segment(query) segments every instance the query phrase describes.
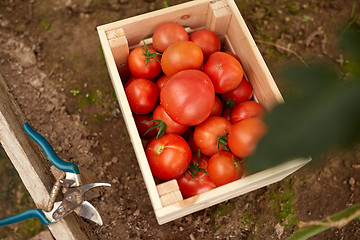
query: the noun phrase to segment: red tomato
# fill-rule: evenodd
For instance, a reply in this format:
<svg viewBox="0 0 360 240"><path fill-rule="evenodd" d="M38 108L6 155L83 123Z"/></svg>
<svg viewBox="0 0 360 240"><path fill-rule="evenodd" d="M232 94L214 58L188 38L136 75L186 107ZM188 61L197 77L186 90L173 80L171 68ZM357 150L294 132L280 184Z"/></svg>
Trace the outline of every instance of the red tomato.
<svg viewBox="0 0 360 240"><path fill-rule="evenodd" d="M161 89L166 82L170 78L165 75L162 76L156 81L156 83L160 90L161 90Z"/></svg>
<svg viewBox="0 0 360 240"><path fill-rule="evenodd" d="M204 121L210 114L214 105L215 97L214 88L212 82L206 74L198 70L185 70L180 72L179 72L170 78L163 87L160 92L160 102L166 111L173 120L183 125L190 126L196 125Z"/></svg>
<svg viewBox="0 0 360 240"><path fill-rule="evenodd" d="M125 91L131 110L136 114L144 115L152 111L154 108L157 102L159 94L159 90L156 84L148 79L142 78L137 78L128 83L125 89Z"/></svg>
<svg viewBox="0 0 360 240"><path fill-rule="evenodd" d="M193 196L206 192L212 189L216 188L215 183L211 180L207 174L202 171L207 172L208 161L209 159L203 155L199 156L199 161L197 154L193 154L192 159L192 163L186 172L179 178L177 180L178 185L184 199Z"/></svg>
<svg viewBox="0 0 360 240"><path fill-rule="evenodd" d="M191 150L193 153L197 153L199 149L196 145L194 141L193 133L192 131L187 140L187 141L189 145Z"/></svg>
<svg viewBox="0 0 360 240"><path fill-rule="evenodd" d="M241 64L233 57L226 53L222 52L216 52L209 56L208 60L205 64L203 71L208 75L214 84L215 92L221 94L234 90L239 85L242 80L243 76L243 70Z"/></svg>
<svg viewBox="0 0 360 240"><path fill-rule="evenodd" d="M138 131L141 137L145 139L149 139L156 136L157 132L156 129L150 130L152 131L147 132L150 128L156 124L156 122L155 121L151 121L152 119L150 116L146 115L134 115L135 124L136 124Z"/></svg>
<svg viewBox="0 0 360 240"><path fill-rule="evenodd" d="M241 178L244 171L243 164L235 159L232 153L226 151L222 151L219 153L215 153L210 159L208 163L208 173L211 179L217 186L221 186Z"/></svg>
<svg viewBox="0 0 360 240"><path fill-rule="evenodd" d="M188 34L184 28L180 25L175 23L166 23L157 28L154 33L152 39L154 48L161 53L165 51L167 47L176 42L181 41L188 41L189 39Z"/></svg>
<svg viewBox="0 0 360 240"><path fill-rule="evenodd" d="M228 136L228 142L230 150L234 155L240 158L244 158L253 154L255 150L257 144L261 137L265 135L267 128L264 122L257 118L247 118L233 124L230 129Z"/></svg>
<svg viewBox="0 0 360 240"><path fill-rule="evenodd" d="M218 139L222 136L225 136L228 132L231 126L231 123L223 117L218 116L214 116L207 119L203 122L195 127L194 134L194 141L196 145L200 150L202 154L209 156L213 155L219 151L218 146L220 147L220 150L224 150L224 149ZM226 143L222 142L223 145L226 146ZM220 141L224 141L224 140L219 139Z"/></svg>
<svg viewBox="0 0 360 240"><path fill-rule="evenodd" d="M188 127L180 124L171 119L170 117L165 111L164 107L161 105L160 105L156 107L153 113L153 119L162 121L162 124L160 121L160 126L162 125L164 126L159 128L166 128L164 129L160 129L158 130L167 133L173 133L181 135L187 131ZM164 125L165 123L165 127Z"/></svg>
<svg viewBox="0 0 360 240"><path fill-rule="evenodd" d="M228 51L225 52L230 55L236 59L239 63L241 63L240 59L237 55L232 52Z"/></svg>
<svg viewBox="0 0 360 240"><path fill-rule="evenodd" d="M215 102L211 113L209 117L214 116L221 116L223 111L223 107L221 99L219 97L215 96Z"/></svg>
<svg viewBox="0 0 360 240"><path fill-rule="evenodd" d="M169 46L164 52L161 59L161 67L165 75L171 76L178 72L182 70L191 69L201 69L203 64L203 54L201 48L194 43L190 41L180 41L182 42L177 42Z"/></svg>
<svg viewBox="0 0 360 240"><path fill-rule="evenodd" d="M158 55L153 55L157 53L155 49L153 47L149 46L150 47L138 47L132 50L129 55L128 58L128 63L130 71L135 77L140 78L154 79L161 71L160 60L160 56Z"/></svg>
<svg viewBox="0 0 360 240"><path fill-rule="evenodd" d="M189 166L191 159L191 151L189 146L185 140L179 135L175 134L166 134L158 139L154 138L147 144L146 149L146 153L147 159L151 169L153 175L158 178L162 180L168 180L175 179L179 177L186 171Z"/></svg>
<svg viewBox="0 0 360 240"><path fill-rule="evenodd" d="M228 99L232 99L235 103L235 105L239 104L241 102L246 101L251 99L253 91L253 89L250 83L249 83L244 77L238 86L238 87L233 90L228 92L221 95L221 97L224 101Z"/></svg>
<svg viewBox="0 0 360 240"><path fill-rule="evenodd" d="M243 119L248 118L257 117L255 118L263 119L265 116L266 112L264 108L258 103L254 101L246 101L240 103L232 110L231 115L231 123L234 123Z"/></svg>
<svg viewBox="0 0 360 240"><path fill-rule="evenodd" d="M221 47L220 41L217 35L213 32L209 30L199 30L194 32L189 36L189 40L195 43L202 49L204 56L204 61L206 61L211 54L215 52L220 51L220 47Z"/></svg>

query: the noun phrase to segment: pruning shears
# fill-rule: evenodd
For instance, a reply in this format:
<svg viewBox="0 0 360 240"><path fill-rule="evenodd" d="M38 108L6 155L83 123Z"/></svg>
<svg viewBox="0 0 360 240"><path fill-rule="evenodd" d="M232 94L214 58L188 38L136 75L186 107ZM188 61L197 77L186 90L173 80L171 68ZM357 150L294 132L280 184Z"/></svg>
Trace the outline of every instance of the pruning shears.
<svg viewBox="0 0 360 240"><path fill-rule="evenodd" d="M74 163L65 161L59 158L47 140L41 135L31 128L28 123L24 123L23 127L27 135L29 136L41 147L49 161L57 168L65 173L60 178L55 184L50 194L50 198L48 207L46 210L36 209L30 209L12 216L4 218L0 218L0 226L8 225L14 223L26 220L32 218L38 218L45 226L59 220L72 212L76 213L80 216L90 220L102 226L102 220L100 215L91 203L85 200L84 194L91 189L98 187L112 186L107 183L94 183L81 185L80 173L78 166ZM64 197L62 201L55 202L56 197L58 194L61 187L63 188Z"/></svg>

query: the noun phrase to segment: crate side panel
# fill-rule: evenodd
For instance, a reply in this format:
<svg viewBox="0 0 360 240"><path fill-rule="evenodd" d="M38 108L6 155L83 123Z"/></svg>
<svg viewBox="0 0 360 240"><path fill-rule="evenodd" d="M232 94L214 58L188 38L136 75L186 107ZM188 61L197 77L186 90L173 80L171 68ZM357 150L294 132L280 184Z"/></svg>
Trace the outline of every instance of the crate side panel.
<svg viewBox="0 0 360 240"><path fill-rule="evenodd" d="M235 53L239 56L245 72L254 89L254 93L261 104L268 110L278 103L283 102L283 98L262 56L249 30L236 5L233 1L228 0L229 6L232 10L233 15L227 32L227 37Z"/></svg>
<svg viewBox="0 0 360 240"><path fill-rule="evenodd" d="M115 61L113 56L104 30L98 29L99 36L104 53L105 58L111 80L114 87L115 91L122 113L125 123L129 133L130 139L132 143L144 180L146 186L149 194L152 205L154 210L158 209L162 207L157 191L154 179L152 176L143 147L140 136L139 136L131 110L128 102L126 96L116 65Z"/></svg>
<svg viewBox="0 0 360 240"><path fill-rule="evenodd" d="M311 159L297 159L263 171L214 189L208 192L186 199L181 202L173 204L161 209L157 210L156 214L159 224L163 224L168 222L195 212L222 202L247 193L271 184L279 181L283 179L308 163Z"/></svg>
<svg viewBox="0 0 360 240"><path fill-rule="evenodd" d="M138 45L142 39L151 35L155 30L159 26L163 24L168 22L172 22L177 23L183 26L187 26L194 29L204 27L205 25L210 0L201 0L197 1L193 1L148 13L133 17L111 23L106 25L100 26L100 29L107 31L112 30L119 28L123 28L125 34L128 40L130 46Z"/></svg>

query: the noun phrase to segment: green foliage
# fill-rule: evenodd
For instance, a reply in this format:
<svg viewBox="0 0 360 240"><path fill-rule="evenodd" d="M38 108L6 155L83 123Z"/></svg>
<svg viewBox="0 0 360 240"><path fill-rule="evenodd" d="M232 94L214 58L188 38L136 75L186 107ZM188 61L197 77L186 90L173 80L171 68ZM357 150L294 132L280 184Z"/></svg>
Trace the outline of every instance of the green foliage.
<svg viewBox="0 0 360 240"><path fill-rule="evenodd" d="M290 228L298 224L298 218L296 217L294 204L293 203L296 198L295 188L291 182L290 179L286 179L286 180L282 182L281 191L271 191L267 196L271 201L271 208L275 211L275 215L279 222L286 228Z"/></svg>
<svg viewBox="0 0 360 240"><path fill-rule="evenodd" d="M72 96L75 96L81 92L78 90L70 90L70 93L74 95Z"/></svg>
<svg viewBox="0 0 360 240"><path fill-rule="evenodd" d="M226 215L233 211L235 207L233 203L229 202L225 202L216 206L216 208L212 211L211 216L212 221L211 222L211 228L215 231L216 231L221 228L221 217Z"/></svg>
<svg viewBox="0 0 360 240"><path fill-rule="evenodd" d="M286 104L281 104L275 107L267 116L265 120L269 129L267 134L260 140L255 153L248 162L248 168L253 172L257 172L274 166L295 158L312 156L315 157L330 147L337 146L348 146L358 140L360 135L360 78L359 74L352 74L350 78L346 80L342 79L328 66L318 64L314 64L309 68L298 65L291 66L286 69L283 74L285 79L293 84L294 88L297 88L297 96L291 98L286 100ZM343 45L344 49L347 53L352 54L350 60L360 62L360 33L359 26L352 25L343 33Z"/></svg>
<svg viewBox="0 0 360 240"><path fill-rule="evenodd" d="M329 228L331 226L312 225L308 227L303 229L298 230L287 240L305 240ZM334 222L346 219L348 218L356 212L360 210L360 204L356 204L338 213L331 216L330 220ZM329 221L325 219L321 222L328 223L328 222Z"/></svg>
<svg viewBox="0 0 360 240"><path fill-rule="evenodd" d="M48 17L45 14L40 21L39 24L40 27L47 31L51 29L52 24Z"/></svg>
<svg viewBox="0 0 360 240"><path fill-rule="evenodd" d="M79 100L78 104L78 108L82 110L85 105L86 104L93 104L93 105L102 103L103 101L103 93L101 91L97 90L93 91L89 93L86 93L84 97Z"/></svg>

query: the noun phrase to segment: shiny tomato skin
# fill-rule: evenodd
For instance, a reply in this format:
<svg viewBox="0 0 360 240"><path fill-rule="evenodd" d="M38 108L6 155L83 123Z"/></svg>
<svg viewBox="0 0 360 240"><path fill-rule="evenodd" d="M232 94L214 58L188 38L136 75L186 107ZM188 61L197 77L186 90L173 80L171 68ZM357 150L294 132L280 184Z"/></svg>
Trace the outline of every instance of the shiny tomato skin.
<svg viewBox="0 0 360 240"><path fill-rule="evenodd" d="M235 58L228 54L223 52L216 52L211 54L209 58L205 64L203 70L210 78L214 84L215 92L221 94L234 90L239 85L242 80L243 76L243 70L241 65Z"/></svg>
<svg viewBox="0 0 360 240"><path fill-rule="evenodd" d="M263 119L265 116L266 112L264 108L258 103L254 101L245 101L240 103L232 110L230 119L232 124L233 123L237 122L246 118L256 118Z"/></svg>
<svg viewBox="0 0 360 240"><path fill-rule="evenodd" d="M158 27L154 32L153 37L152 35L153 44L154 48L158 51L162 53L166 50L167 47L176 42L181 41L188 41L189 39L188 33L186 31L181 25L174 23L167 23Z"/></svg>
<svg viewBox="0 0 360 240"><path fill-rule="evenodd" d="M228 99L230 99L234 100L235 104L236 105L244 101L250 100L253 94L253 89L251 84L250 84L244 77L238 86L238 87L233 90L228 92L221 95L221 97L224 101Z"/></svg>
<svg viewBox="0 0 360 240"><path fill-rule="evenodd" d="M176 179L183 198L188 198L208 191L217 187L215 184L209 177L206 173L199 171L196 176L191 177L191 173L187 170L182 176ZM208 162L209 158L205 157L206 156L201 155L199 161L199 167L206 171L207 171ZM193 154L192 158L192 162L195 164L197 161L197 154Z"/></svg>
<svg viewBox="0 0 360 240"><path fill-rule="evenodd" d="M215 96L215 100L213 108L211 113L209 117L214 116L221 116L223 111L223 105L221 99L217 96Z"/></svg>
<svg viewBox="0 0 360 240"><path fill-rule="evenodd" d="M159 90L156 84L148 79L142 78L136 78L136 79L129 81L125 89L125 91L131 110L136 114L143 115L151 112L154 108L158 100L159 94Z"/></svg>
<svg viewBox="0 0 360 240"><path fill-rule="evenodd" d="M200 150L201 153L207 156L211 156L218 152L218 138L226 134L230 129L231 123L223 117L217 116L213 116L215 117L210 117L200 124L195 127L193 138L196 145ZM220 150L224 150L223 147L220 146Z"/></svg>
<svg viewBox="0 0 360 240"><path fill-rule="evenodd" d="M130 71L134 76L138 78L142 78L153 79L158 76L161 71L160 60L160 55L156 56L157 60L154 58L149 59L148 63L146 65L146 57L144 54L145 49L142 45L141 47L137 47L131 51L128 57L128 64ZM149 46L148 45L148 49L150 53L156 53L156 51L153 47Z"/></svg>
<svg viewBox="0 0 360 240"><path fill-rule="evenodd" d="M243 164L234 159L233 154L229 152L225 151L221 151L220 153L215 153L210 159L208 163L208 173L211 179L217 186L221 186L239 179L242 177L244 170Z"/></svg>
<svg viewBox="0 0 360 240"><path fill-rule="evenodd" d="M163 106L162 105L158 105L153 112L153 119L156 120L160 120L166 123L165 133L173 133L181 135L185 133L187 131L188 127L180 124L171 119L169 115L166 112Z"/></svg>
<svg viewBox="0 0 360 240"><path fill-rule="evenodd" d="M166 83L169 78L170 77L165 76L167 75L162 75L156 82L156 83L160 90L161 90L161 89L165 83Z"/></svg>
<svg viewBox="0 0 360 240"><path fill-rule="evenodd" d="M190 41L181 41L173 44L168 47L164 52L161 59L161 67L165 75L171 76L178 72L182 70L191 69L201 69L203 64L203 54L201 48L194 43Z"/></svg>
<svg viewBox="0 0 360 240"><path fill-rule="evenodd" d="M240 59L235 53L228 51L225 52L230 55L236 59L239 63L241 63Z"/></svg>
<svg viewBox="0 0 360 240"><path fill-rule="evenodd" d="M149 139L156 136L157 132L156 129L150 130L152 131L147 132L149 129L150 128L156 124L156 122L154 121L150 121L153 119L148 115L134 115L135 124L136 124L140 137L145 139Z"/></svg>
<svg viewBox="0 0 360 240"><path fill-rule="evenodd" d="M179 177L186 171L189 166L192 156L190 148L187 142L180 135L174 134L164 134L160 139L153 138L147 145L145 150L147 159L151 169L153 175L158 178L162 180L168 180L175 179Z"/></svg>
<svg viewBox="0 0 360 240"><path fill-rule="evenodd" d="M208 30L199 30L190 34L189 39L191 41L195 43L202 49L204 57L204 61L206 61L211 54L220 50L221 47L220 40L216 34L212 31Z"/></svg>
<svg viewBox="0 0 360 240"><path fill-rule="evenodd" d="M234 155L240 158L244 158L249 156L253 154L257 145L258 141L266 134L267 128L266 124L261 120L257 118L247 118L233 124L230 129L228 136L228 142L230 150Z"/></svg>
<svg viewBox="0 0 360 240"><path fill-rule="evenodd" d="M170 78L163 87L160 92L160 103L171 118L175 121L186 126L192 126L197 125L205 120L210 114L214 105L215 95L213 84L206 74L198 70L184 70L179 72Z"/></svg>

